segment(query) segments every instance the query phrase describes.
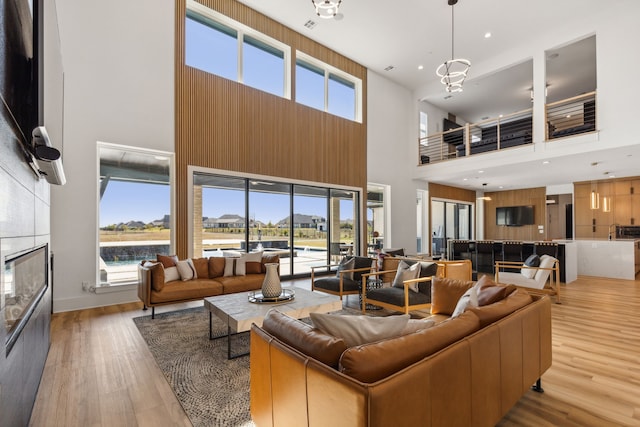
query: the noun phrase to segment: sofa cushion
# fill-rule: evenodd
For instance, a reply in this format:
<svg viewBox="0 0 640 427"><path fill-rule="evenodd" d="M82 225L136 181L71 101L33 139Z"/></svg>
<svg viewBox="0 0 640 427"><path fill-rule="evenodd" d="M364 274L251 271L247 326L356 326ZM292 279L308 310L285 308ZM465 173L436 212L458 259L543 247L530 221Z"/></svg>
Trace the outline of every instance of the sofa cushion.
<svg viewBox="0 0 640 427"><path fill-rule="evenodd" d="M197 278L197 274L194 266L190 258L185 260L179 260L176 266L179 274L182 281L193 280L191 279Z"/></svg>
<svg viewBox="0 0 640 427"><path fill-rule="evenodd" d="M404 289L393 287L385 287L381 288L367 290L367 298L373 300L388 303L400 307L404 307L405 301ZM408 297L410 306L414 305L429 304L431 301L431 295L423 292L409 292ZM376 303L372 302L370 303L374 304Z"/></svg>
<svg viewBox="0 0 640 427"><path fill-rule="evenodd" d="M501 300L516 290L516 285L507 285L497 284L489 275L484 275L478 281L478 306L483 306L491 304Z"/></svg>
<svg viewBox="0 0 640 427"><path fill-rule="evenodd" d="M474 285L474 281L466 281L462 280L436 277L432 278L431 297L431 314L446 314L450 315L453 313L460 298L466 291Z"/></svg>
<svg viewBox="0 0 640 427"><path fill-rule="evenodd" d="M516 289L507 297L495 303L475 308L469 308L469 311L473 312L478 316L480 323L480 327L482 328L508 315L532 302L533 300L531 296L526 290L520 289Z"/></svg>
<svg viewBox="0 0 640 427"><path fill-rule="evenodd" d="M471 334L479 329L479 319L473 312L467 311L456 318L447 320L427 329L406 335L381 341L348 348L341 356L339 370L345 374L365 383L370 383L380 380L417 362L461 339Z"/></svg>
<svg viewBox="0 0 640 427"><path fill-rule="evenodd" d="M247 275L243 276L232 276L215 278L215 280L222 283L224 294L253 291L261 288L264 277L263 275Z"/></svg>
<svg viewBox="0 0 640 427"><path fill-rule="evenodd" d="M208 261L209 263L208 258L204 257L202 258L192 258L191 260L195 268L197 277L200 278L209 278Z"/></svg>
<svg viewBox="0 0 640 427"><path fill-rule="evenodd" d="M347 315L316 313L310 313L313 326L327 334L344 339L348 347L354 346L377 341L391 337L399 336L404 328L406 327L410 316L408 314L383 317L376 317L361 315Z"/></svg>
<svg viewBox="0 0 640 427"><path fill-rule="evenodd" d="M151 281L152 289L156 291L162 291L165 285L165 274L163 264L159 262L144 261L142 265L150 270L151 276Z"/></svg>
<svg viewBox="0 0 640 427"><path fill-rule="evenodd" d="M404 288L403 282L409 280L417 279L420 273L421 267L419 263L415 263L412 265L410 265L404 261L401 261L398 266L397 272L391 287ZM417 283L413 283L409 285L409 289L415 292L419 291Z"/></svg>
<svg viewBox="0 0 640 427"><path fill-rule="evenodd" d="M208 261L209 278L216 278L224 276L225 261L225 257L210 257Z"/></svg>
<svg viewBox="0 0 640 427"><path fill-rule="evenodd" d="M157 261L162 263L164 268L167 269L165 268L173 267L177 265L178 259L177 255L167 255L157 254L156 257L157 257Z"/></svg>
<svg viewBox="0 0 640 427"><path fill-rule="evenodd" d="M271 309L267 313L263 321L263 329L281 341L301 352L335 369L338 365L340 356L348 348L343 339L327 334L305 323L277 311L277 309Z"/></svg>
<svg viewBox="0 0 640 427"><path fill-rule="evenodd" d="M201 299L205 297L219 295L223 294L223 287L221 283L216 280L208 279L195 279L184 282L179 280L175 281L167 282L161 292L156 291L152 289L150 297L151 303L165 303L189 300Z"/></svg>

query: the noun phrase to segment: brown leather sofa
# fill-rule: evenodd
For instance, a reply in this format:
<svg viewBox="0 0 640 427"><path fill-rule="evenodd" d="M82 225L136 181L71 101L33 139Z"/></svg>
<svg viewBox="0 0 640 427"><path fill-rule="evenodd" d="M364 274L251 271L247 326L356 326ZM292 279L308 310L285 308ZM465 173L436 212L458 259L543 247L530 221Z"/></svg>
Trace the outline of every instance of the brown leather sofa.
<svg viewBox="0 0 640 427"><path fill-rule="evenodd" d="M233 275L224 276L226 257L216 257L193 259L192 261L196 271L197 278L184 281L180 279L165 282L164 268L161 262L150 263L143 261L138 267L138 296L144 305L143 309L152 308L152 319L155 314L155 306L170 304L187 301L196 300L211 296L256 290L261 288L266 272L265 263L279 263L279 255L263 255L260 265L251 266L247 263L244 275L238 275L234 266Z"/></svg>
<svg viewBox="0 0 640 427"><path fill-rule="evenodd" d="M446 320L430 328L402 336L350 348L346 348L343 340L325 334L295 319L265 318L262 329L254 324L251 331L250 368L251 372L250 401L252 419L258 427L271 426L380 426L494 426L530 388L551 365L551 313L549 296L532 296L520 288L499 302L482 307L469 309L458 317Z"/></svg>

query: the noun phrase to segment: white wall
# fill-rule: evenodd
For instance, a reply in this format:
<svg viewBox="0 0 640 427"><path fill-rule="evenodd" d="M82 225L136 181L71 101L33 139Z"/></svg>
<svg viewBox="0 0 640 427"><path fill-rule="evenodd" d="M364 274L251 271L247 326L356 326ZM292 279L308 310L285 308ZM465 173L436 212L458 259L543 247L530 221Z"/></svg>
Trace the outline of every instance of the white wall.
<svg viewBox="0 0 640 427"><path fill-rule="evenodd" d="M416 192L418 188L426 189L426 183L412 180L414 166L417 162L419 123L417 100L413 100L410 91L369 70L368 72L367 105L368 114L367 121L367 161L368 181L390 186L390 197L388 201L391 230L386 231L384 245L388 248L404 248L406 253L415 253L417 228L416 209Z"/></svg>
<svg viewBox="0 0 640 427"><path fill-rule="evenodd" d="M52 245L55 255L54 289L54 311L64 311L138 300L134 290L96 295L82 291L82 280L95 285L97 266L97 202L98 198L96 141L100 141L168 151L174 151L174 29L175 5L173 0L121 0L97 1L57 0L57 4L65 79L64 94L64 167L68 183L62 187L52 188L52 234Z"/></svg>

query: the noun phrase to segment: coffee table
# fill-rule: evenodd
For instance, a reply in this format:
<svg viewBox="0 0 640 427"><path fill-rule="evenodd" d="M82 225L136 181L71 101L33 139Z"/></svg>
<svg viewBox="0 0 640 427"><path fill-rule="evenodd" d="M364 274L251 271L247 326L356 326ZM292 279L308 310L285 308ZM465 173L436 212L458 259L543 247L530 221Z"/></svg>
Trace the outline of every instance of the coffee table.
<svg viewBox="0 0 640 427"><path fill-rule="evenodd" d="M228 360L245 355L249 352L232 355L231 348L231 337L240 333L249 331L253 322L260 327L266 314L271 308L276 308L281 312L298 319L308 317L310 313L315 312L325 313L342 309L342 302L338 296L315 292L299 288L293 288L295 295L294 300L277 303L249 303L249 293L245 292L215 296L204 298L204 306L209 312L209 338L214 339L227 337ZM214 314L220 319L227 324L227 333L217 336L213 336L212 327L212 318Z"/></svg>

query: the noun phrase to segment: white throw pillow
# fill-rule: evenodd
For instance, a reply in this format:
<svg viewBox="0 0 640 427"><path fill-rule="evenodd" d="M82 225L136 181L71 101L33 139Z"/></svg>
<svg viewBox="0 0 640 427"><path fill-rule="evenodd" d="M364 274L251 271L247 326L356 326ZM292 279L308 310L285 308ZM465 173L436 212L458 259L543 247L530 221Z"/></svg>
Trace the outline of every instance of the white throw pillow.
<svg viewBox="0 0 640 427"><path fill-rule="evenodd" d="M175 281L180 280L180 275L176 266L173 267L169 267L164 269L165 277L165 283L172 281Z"/></svg>
<svg viewBox="0 0 640 427"><path fill-rule="evenodd" d="M179 260L176 266L179 274L182 281L185 281L197 278L197 274L195 268L191 259L184 260Z"/></svg>
<svg viewBox="0 0 640 427"><path fill-rule="evenodd" d="M393 287L404 288L403 282L407 280L417 279L419 276L421 267L420 263L417 262L412 265L407 264L405 261L400 261L397 271L396 275L392 284ZM409 289L415 292L419 291L418 287L418 283L413 283L409 285Z"/></svg>
<svg viewBox="0 0 640 427"><path fill-rule="evenodd" d="M234 274L234 266L236 258L226 257L225 258L225 265L224 272L223 276L226 277L233 276Z"/></svg>
<svg viewBox="0 0 640 427"><path fill-rule="evenodd" d="M401 335L404 335L422 330L427 329L435 325L435 321L428 319L409 319L406 327L402 330Z"/></svg>
<svg viewBox="0 0 640 427"><path fill-rule="evenodd" d="M454 318L460 315L465 311L467 307L478 307L478 283L465 292L460 298L451 317Z"/></svg>
<svg viewBox="0 0 640 427"><path fill-rule="evenodd" d="M309 313L314 327L325 333L339 338L343 338L348 347L355 346L388 338L400 336L407 324L410 316L408 314L383 317L375 317L360 315L342 315L318 313Z"/></svg>
<svg viewBox="0 0 640 427"><path fill-rule="evenodd" d="M246 262L256 262L260 263L262 259L263 251L253 252L245 254L235 260L235 276L246 276Z"/></svg>
<svg viewBox="0 0 640 427"><path fill-rule="evenodd" d="M521 271L522 276L528 279L533 279L538 269L530 268L525 264Z"/></svg>

